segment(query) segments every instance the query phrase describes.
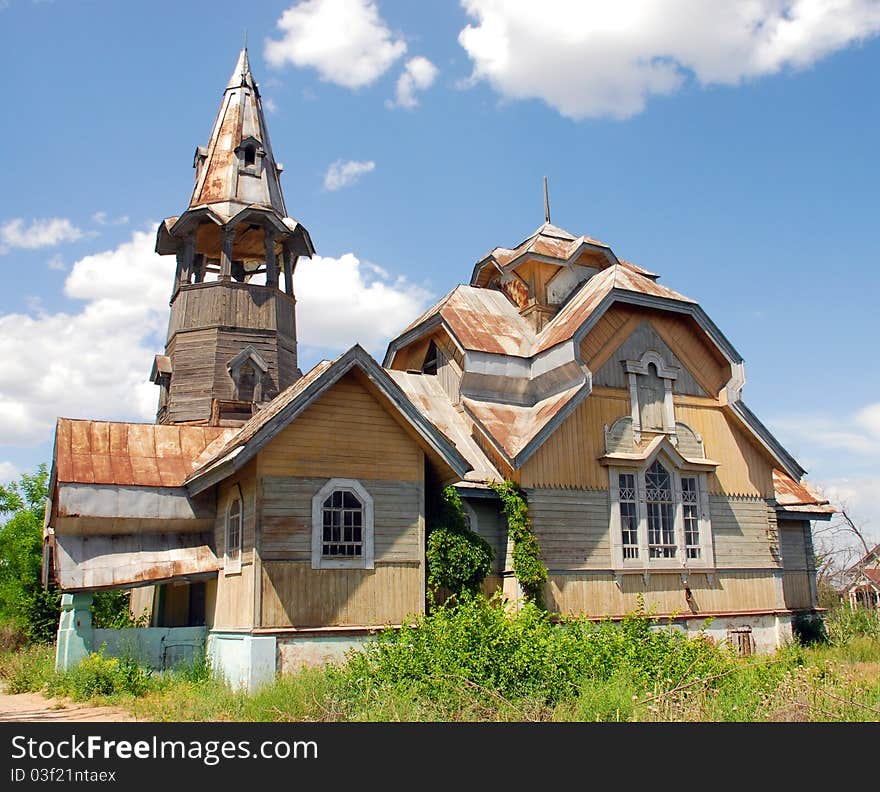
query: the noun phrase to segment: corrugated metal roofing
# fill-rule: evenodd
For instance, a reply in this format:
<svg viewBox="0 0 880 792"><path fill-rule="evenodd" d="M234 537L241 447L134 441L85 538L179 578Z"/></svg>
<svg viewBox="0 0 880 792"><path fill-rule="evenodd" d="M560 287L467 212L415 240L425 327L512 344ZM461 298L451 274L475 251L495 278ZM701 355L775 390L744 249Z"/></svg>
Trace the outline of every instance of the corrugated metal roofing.
<svg viewBox="0 0 880 792"><path fill-rule="evenodd" d="M469 481L501 481L502 477L473 439L468 421L454 406L440 384L437 377L393 370L386 370L392 379L396 382L419 411L441 432L450 440L473 468L464 478Z"/></svg>
<svg viewBox="0 0 880 792"><path fill-rule="evenodd" d="M55 470L59 483L108 484L126 486L177 487L193 472L193 464L209 445L234 433L234 429L202 426L164 425L112 422L60 418L56 425L55 448Z"/></svg>
<svg viewBox="0 0 880 792"><path fill-rule="evenodd" d="M772 474L776 501L782 507L791 509L795 506L797 511L807 511L819 514L832 514L835 510L829 505L829 501L812 490L807 483L796 481L781 470L774 469Z"/></svg>

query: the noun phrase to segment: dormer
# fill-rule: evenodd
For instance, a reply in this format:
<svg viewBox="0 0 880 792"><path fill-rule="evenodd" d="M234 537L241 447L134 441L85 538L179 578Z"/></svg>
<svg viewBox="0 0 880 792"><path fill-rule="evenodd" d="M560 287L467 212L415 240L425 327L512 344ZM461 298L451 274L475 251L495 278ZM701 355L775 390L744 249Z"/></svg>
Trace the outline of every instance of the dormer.
<svg viewBox="0 0 880 792"><path fill-rule="evenodd" d="M239 174L257 176L261 173L265 151L260 141L256 138L251 136L244 138L234 152L238 159Z"/></svg>

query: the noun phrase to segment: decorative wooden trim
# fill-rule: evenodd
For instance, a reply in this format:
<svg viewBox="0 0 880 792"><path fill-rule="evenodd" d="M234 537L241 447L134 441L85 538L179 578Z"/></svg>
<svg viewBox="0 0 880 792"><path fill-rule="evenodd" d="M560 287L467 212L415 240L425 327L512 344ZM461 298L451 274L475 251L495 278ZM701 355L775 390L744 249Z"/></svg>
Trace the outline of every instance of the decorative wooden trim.
<svg viewBox="0 0 880 792"><path fill-rule="evenodd" d="M374 569L374 499L361 483L354 479L332 478L312 497L311 569ZM363 546L363 555L359 557L343 558L325 558L322 553L323 535L323 501L333 492L338 490L347 491L355 495L362 505L364 514L362 542Z"/></svg>

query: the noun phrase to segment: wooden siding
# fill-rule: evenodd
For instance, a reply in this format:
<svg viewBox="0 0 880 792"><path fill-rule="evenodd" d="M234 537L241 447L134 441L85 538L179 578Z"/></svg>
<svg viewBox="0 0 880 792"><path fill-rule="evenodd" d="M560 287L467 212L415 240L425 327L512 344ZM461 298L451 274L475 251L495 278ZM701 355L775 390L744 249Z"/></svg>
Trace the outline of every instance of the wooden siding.
<svg viewBox="0 0 880 792"><path fill-rule="evenodd" d="M423 453L417 444L353 375L348 374L322 395L291 424L280 432L259 454L262 474L275 477L308 477L374 479L421 482L423 475Z"/></svg>
<svg viewBox="0 0 880 792"><path fill-rule="evenodd" d="M779 541L784 571L783 587L786 606L793 609L804 609L814 607L813 595L815 580L812 540L809 521L780 520L779 525Z"/></svg>
<svg viewBox="0 0 880 792"><path fill-rule="evenodd" d="M612 565L609 529L610 509L607 490L577 490L542 489L528 491L529 511L534 532L539 542L544 562L552 570L609 569Z"/></svg>
<svg viewBox="0 0 880 792"><path fill-rule="evenodd" d="M214 615L208 619L214 628L238 629L242 628L249 629L254 627L254 564L248 563L242 565L240 574L225 575L222 571L218 574L216 592L209 592L213 597L213 607L208 612ZM206 596L206 610L210 604L211 596Z"/></svg>
<svg viewBox="0 0 880 792"><path fill-rule="evenodd" d="M706 392L698 383L685 365L662 339L649 321L643 319L623 341L594 375L593 384L597 385L624 389L629 387L628 376L622 363L627 360L639 360L646 351L651 350L657 351L669 366L679 367L678 377L674 382L673 392L697 396L706 396Z"/></svg>
<svg viewBox="0 0 880 792"><path fill-rule="evenodd" d="M604 453L604 426L611 426L619 417L631 415L628 391L604 389L600 392L594 392L560 425L554 433L526 462L518 472L519 482L526 488L571 487L586 489L608 489L607 469L597 461ZM702 436L706 455L720 464L716 473L709 475L709 491L718 494L773 497L772 462L763 450L758 448L720 407L702 403L710 401L684 396L675 398L676 420L681 421Z"/></svg>
<svg viewBox="0 0 880 792"><path fill-rule="evenodd" d="M730 365L706 338L704 333L691 318L634 306L615 304L607 311L581 342L580 351L582 359L592 371L597 372L603 365L637 328L643 321L648 320L652 328L668 346L681 363L708 394L717 395L731 377Z"/></svg>
<svg viewBox="0 0 880 792"><path fill-rule="evenodd" d="M311 561L312 498L329 479L323 478L264 477L262 481L261 556L264 560L278 560ZM376 562L418 562L422 557L419 534L423 493L420 482L394 482L378 479L361 479L360 483L374 499L374 545Z"/></svg>
<svg viewBox="0 0 880 792"><path fill-rule="evenodd" d="M775 519L771 520L772 511L764 500L757 498L728 498L721 496L710 496L710 516L715 549L715 565L720 568L765 568L778 567L778 555L775 551Z"/></svg>
<svg viewBox="0 0 880 792"><path fill-rule="evenodd" d="M786 570L783 574L783 593L786 607L792 609L809 609L814 607L812 596L812 586L810 575L807 571L790 571Z"/></svg>
<svg viewBox="0 0 880 792"><path fill-rule="evenodd" d="M386 564L378 564L374 570L313 570L309 563L285 561L264 561L262 578L262 626L267 627L363 626L403 623L407 617L423 612L424 593L420 584L420 571L418 562Z"/></svg>
<svg viewBox="0 0 880 792"><path fill-rule="evenodd" d="M719 570L710 580L706 574L690 573L689 584L693 596L694 608L688 606L680 573L651 573L646 584L642 574L629 574L621 576L619 585L611 573L594 573L552 574L545 588L545 601L551 610L570 615L606 616L620 616L637 610L639 606L639 594L643 596L646 610L661 614L728 611L771 610L784 608L779 595L778 574L773 570Z"/></svg>
<svg viewBox="0 0 880 792"><path fill-rule="evenodd" d="M252 461L240 471L238 476L223 481L217 488L217 513L214 532L216 553L222 564L225 551L226 515L228 507L232 499L241 493L243 509L241 564L252 562L253 558L256 512L256 462ZM223 570L219 572L222 577Z"/></svg>

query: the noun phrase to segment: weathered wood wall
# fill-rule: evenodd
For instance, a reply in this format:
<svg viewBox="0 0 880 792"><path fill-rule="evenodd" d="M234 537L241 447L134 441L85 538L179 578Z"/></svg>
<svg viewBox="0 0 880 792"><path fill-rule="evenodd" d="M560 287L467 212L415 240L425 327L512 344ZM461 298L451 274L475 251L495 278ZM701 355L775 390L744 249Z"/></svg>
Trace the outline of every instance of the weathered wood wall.
<svg viewBox="0 0 880 792"><path fill-rule="evenodd" d="M571 487L587 489L608 489L608 470L597 461L604 453L604 425L610 426L619 418L630 414L629 391L596 387L592 393L518 471L519 482L525 487ZM676 419L683 422L703 437L706 455L720 464L716 474L709 475L709 488L712 493L773 498L772 461L736 424L718 404L698 397L674 396Z"/></svg>
<svg viewBox="0 0 880 792"><path fill-rule="evenodd" d="M705 392L712 396L717 396L731 376L730 366L723 357L705 337L703 332L692 318L680 315L670 314L635 306L617 304L611 307L583 339L580 346L581 359L596 373L614 353L637 329L646 320Z"/></svg>
<svg viewBox="0 0 880 792"><path fill-rule="evenodd" d="M815 575L811 533L809 521L799 520L779 520L779 528L780 548L785 572L783 580L786 606L793 609L803 609L815 607L814 595Z"/></svg>
<svg viewBox="0 0 880 792"><path fill-rule="evenodd" d="M261 474L265 476L336 477L406 481L421 481L423 476L423 455L421 449L354 376L347 375L329 391L321 396L301 415L260 452Z"/></svg>
<svg viewBox="0 0 880 792"><path fill-rule="evenodd" d="M552 574L545 590L545 597L548 607L563 614L598 616L618 616L635 611L639 606L638 596L643 595L646 610L660 614L781 609L785 607L780 594L779 571L767 570L718 570L711 583L705 574L693 573L689 575L689 584L693 597L694 608L687 603L680 573L651 573L646 584L641 574L624 574L619 585L611 573L595 572L577 572L569 574Z"/></svg>
<svg viewBox="0 0 880 792"><path fill-rule="evenodd" d="M217 490L217 518L215 524L215 546L218 559L223 561L225 552L226 517L228 505L234 497L241 497L243 510L241 568L239 573L227 574L222 567L218 574L213 610L209 607L210 603L206 601L206 609L209 614L213 612L213 623L215 627L237 628L254 626L254 545L256 521L256 505L257 463L255 459L242 469L238 475L221 483Z"/></svg>
<svg viewBox="0 0 880 792"><path fill-rule="evenodd" d="M377 564L373 570L358 569L340 570L333 569L313 570L309 562L281 561L264 561L263 566L262 591L262 621L264 627L375 626L403 623L407 616L423 612L424 602L419 561Z"/></svg>
<svg viewBox="0 0 880 792"><path fill-rule="evenodd" d="M263 477L262 537L261 556L265 560L311 561L312 498L328 480L327 478ZM374 499L374 558L377 563L419 561L421 554L419 543L423 491L420 482L392 481L381 479L359 479L360 483Z"/></svg>

